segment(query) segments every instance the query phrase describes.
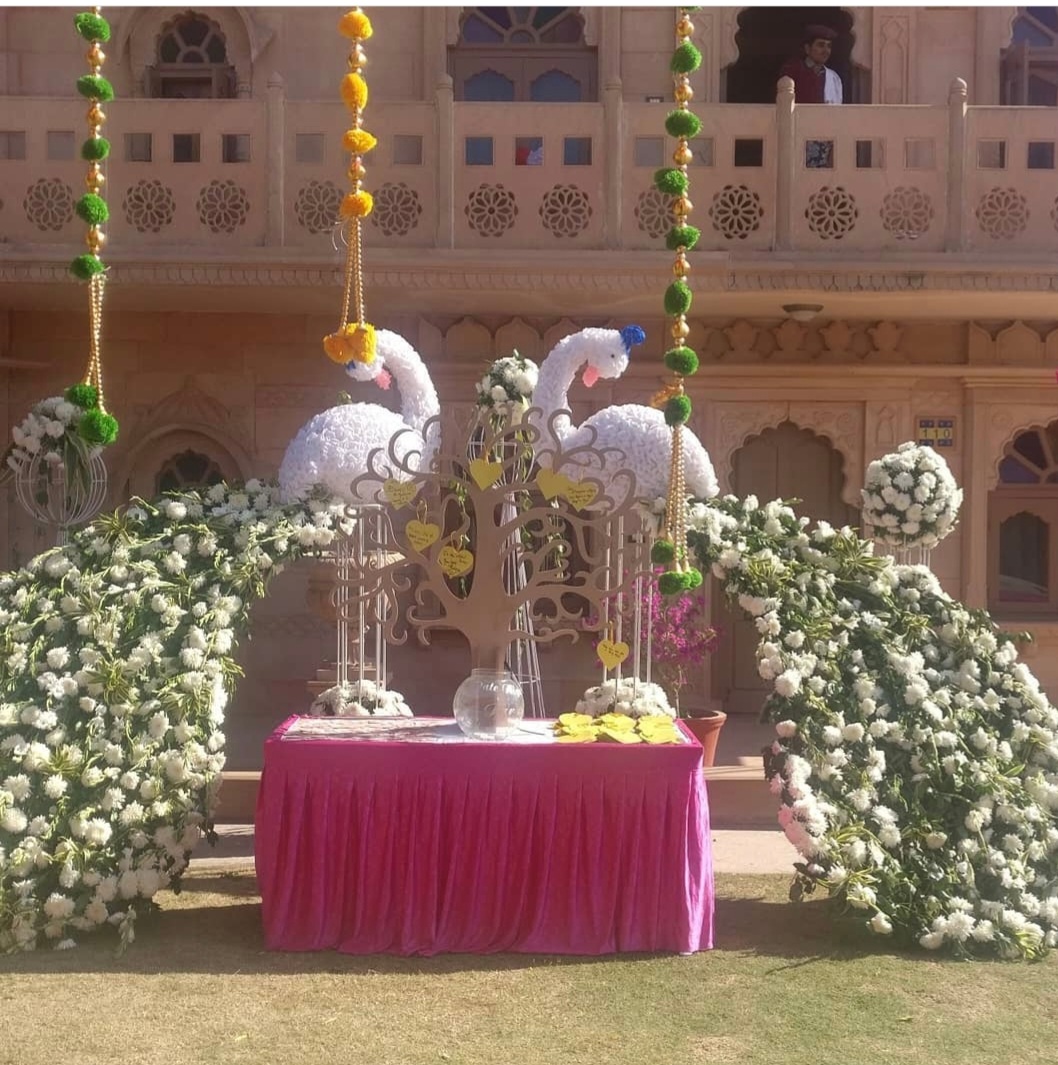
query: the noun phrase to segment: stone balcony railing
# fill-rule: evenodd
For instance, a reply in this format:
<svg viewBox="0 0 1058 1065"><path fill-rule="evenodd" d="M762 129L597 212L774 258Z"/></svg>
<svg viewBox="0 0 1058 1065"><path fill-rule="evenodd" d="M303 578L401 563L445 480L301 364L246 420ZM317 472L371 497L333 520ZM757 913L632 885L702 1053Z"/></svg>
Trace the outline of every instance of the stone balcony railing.
<svg viewBox="0 0 1058 1065"><path fill-rule="evenodd" d="M909 259L957 251L988 262L1051 256L1058 251L1058 183L1055 112L1049 108L966 107L965 87L956 81L948 106L795 106L791 92L780 89L776 105L704 105L691 186L704 251L764 253ZM662 132L666 104L625 103L609 94L603 103L560 105L456 103L443 87L432 102L372 102L368 125L381 139L368 161L369 185L377 199L367 238L375 246L474 250L658 249L669 222L667 201L652 188L653 171L667 162L673 144ZM114 248L169 250L177 255L252 256L282 248L291 255L334 259L331 224L345 184L341 138L346 116L341 104L285 100L281 84L258 100L119 100L110 105L106 132L115 147L108 167L109 235ZM0 101L0 131L7 131L7 159L0 158L0 243L22 256L44 245L77 243L82 228L72 211L83 182L79 100L12 97ZM807 166L810 155L830 165Z"/></svg>

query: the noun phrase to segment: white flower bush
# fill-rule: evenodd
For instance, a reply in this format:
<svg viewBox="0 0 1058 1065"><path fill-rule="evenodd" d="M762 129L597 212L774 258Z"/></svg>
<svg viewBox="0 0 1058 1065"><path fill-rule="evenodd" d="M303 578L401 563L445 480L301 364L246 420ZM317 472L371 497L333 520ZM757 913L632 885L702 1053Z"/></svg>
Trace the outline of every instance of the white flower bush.
<svg viewBox="0 0 1058 1065"><path fill-rule="evenodd" d="M574 712L598 717L610 712L620 713L635 718L653 715L665 715L674 719L676 715L663 688L657 684L630 677L620 679L612 678L599 685L587 689L576 705Z"/></svg>
<svg viewBox="0 0 1058 1065"><path fill-rule="evenodd" d="M851 532L820 522L812 529L785 504L729 497L706 504L707 514L688 538L703 570L708 567L757 624L759 674L774 685L766 709L777 731L765 764L785 832L800 853L797 891L821 888L861 917L872 932L960 954L1038 957L1058 942L1058 714L1013 646L984 613L968 610L945 594L927 566L897 566Z"/></svg>
<svg viewBox="0 0 1058 1065"><path fill-rule="evenodd" d="M477 405L501 415L511 416L516 412L527 409L538 381L539 369L536 363L515 351L513 355L495 361L477 385Z"/></svg>
<svg viewBox="0 0 1058 1065"><path fill-rule="evenodd" d="M310 713L315 715L364 717L369 716L412 716L412 711L401 693L381 687L373 681L365 679L335 685L321 693L311 705Z"/></svg>
<svg viewBox="0 0 1058 1065"><path fill-rule="evenodd" d="M864 525L871 527L874 539L889 546L932 548L954 529L963 496L944 458L931 447L905 443L897 451L869 464L862 493Z"/></svg>
<svg viewBox="0 0 1058 1065"><path fill-rule="evenodd" d="M349 527L343 503L317 500L283 508L272 488L252 480L243 487L213 486L203 494L185 492L151 503L135 500L123 511L97 519L67 545L37 557L19 572L0 576L0 950L32 949L42 939L59 947L72 946L74 934L117 924L124 944L132 939L135 919L157 892L178 879L207 822L224 761L223 708L239 668L232 657L251 605L286 561L328 546Z"/></svg>

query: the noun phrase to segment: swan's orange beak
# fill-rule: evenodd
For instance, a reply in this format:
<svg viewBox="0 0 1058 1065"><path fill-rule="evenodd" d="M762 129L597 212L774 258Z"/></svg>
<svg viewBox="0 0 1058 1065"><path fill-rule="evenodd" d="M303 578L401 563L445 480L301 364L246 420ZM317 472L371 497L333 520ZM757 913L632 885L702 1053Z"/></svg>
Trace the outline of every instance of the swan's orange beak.
<svg viewBox="0 0 1058 1065"><path fill-rule="evenodd" d="M592 365L588 364L585 368L582 374L582 381L585 387L590 388L598 381L600 375L598 370Z"/></svg>

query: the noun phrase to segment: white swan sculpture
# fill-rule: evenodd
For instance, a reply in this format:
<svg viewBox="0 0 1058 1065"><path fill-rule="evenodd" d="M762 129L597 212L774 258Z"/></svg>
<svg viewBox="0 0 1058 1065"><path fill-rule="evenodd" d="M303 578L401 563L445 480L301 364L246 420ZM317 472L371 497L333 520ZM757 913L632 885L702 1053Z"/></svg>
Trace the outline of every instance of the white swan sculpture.
<svg viewBox="0 0 1058 1065"><path fill-rule="evenodd" d="M567 415L554 418L554 428L564 450L589 443L594 429L596 448L618 448L625 456L624 463L608 462L608 469L628 468L635 475L637 497L652 501L667 494L671 456L671 431L660 410L641 405L627 404L610 406L591 415L580 427L574 427ZM600 378L615 379L626 371L632 346L646 339L642 329L633 325L622 329L586 328L559 341L542 363L531 403L546 415L569 409L567 394L578 370L583 366L582 382L589 388ZM709 456L696 436L685 427L683 448L687 493L698 498L710 498L718 494L718 484ZM541 464L547 464L547 456L540 454Z"/></svg>
<svg viewBox="0 0 1058 1065"><path fill-rule="evenodd" d="M358 402L337 405L312 417L289 444L278 472L282 498L287 502L303 499L317 485L352 504L373 501L355 496L351 482L367 471L368 455L377 448L388 449L392 437L401 432L393 451L403 459L410 452L419 452L419 457L410 456L410 467L429 466L440 439L435 424L426 441L423 436L426 420L441 413L438 397L423 359L403 337L386 329L376 331L376 358L371 364L351 363L346 369L350 376L361 383L372 381L386 390L394 380L401 394L401 414L376 404Z"/></svg>

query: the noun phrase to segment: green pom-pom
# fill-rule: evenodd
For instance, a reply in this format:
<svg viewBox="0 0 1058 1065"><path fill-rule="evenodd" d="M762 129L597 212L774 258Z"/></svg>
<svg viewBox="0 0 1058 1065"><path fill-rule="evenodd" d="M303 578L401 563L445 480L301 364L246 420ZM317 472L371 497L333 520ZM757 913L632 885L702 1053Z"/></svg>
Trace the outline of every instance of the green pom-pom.
<svg viewBox="0 0 1058 1065"><path fill-rule="evenodd" d="M676 595L686 590L685 575L679 572L671 571L661 574L658 580L658 588L662 595L669 596Z"/></svg>
<svg viewBox="0 0 1058 1065"><path fill-rule="evenodd" d="M118 422L114 416L96 408L87 411L82 417L78 427L81 437L90 444L106 446L114 442L118 434Z"/></svg>
<svg viewBox="0 0 1058 1065"><path fill-rule="evenodd" d="M693 112L682 110L673 110L666 116L665 123L666 130L672 137L684 137L689 138L697 136L701 128L701 120Z"/></svg>
<svg viewBox="0 0 1058 1065"><path fill-rule="evenodd" d="M111 35L111 27L105 18L93 12L86 12L75 15L74 22L76 30L81 37L90 42L108 42Z"/></svg>
<svg viewBox="0 0 1058 1065"><path fill-rule="evenodd" d="M674 226L666 235L666 245L668 249L674 251L680 247L690 250L694 248L700 237L700 230L696 227L688 225Z"/></svg>
<svg viewBox="0 0 1058 1065"><path fill-rule="evenodd" d="M90 226L99 226L109 219L109 212L106 202L98 195L94 193L86 193L76 202L75 209L78 216Z"/></svg>
<svg viewBox="0 0 1058 1065"><path fill-rule="evenodd" d="M689 420L692 407L690 398L685 395L678 395L669 399L666 403L664 411L665 422L670 426L682 425Z"/></svg>
<svg viewBox="0 0 1058 1065"><path fill-rule="evenodd" d="M702 62L702 55L698 48L688 40L676 47L670 65L670 70L677 74L688 74L698 69Z"/></svg>
<svg viewBox="0 0 1058 1065"><path fill-rule="evenodd" d="M99 75L88 74L78 78L76 84L77 90L83 97L104 102L108 102L114 99L114 92L111 83L105 78Z"/></svg>
<svg viewBox="0 0 1058 1065"><path fill-rule="evenodd" d="M684 574L687 590L694 590L701 586L703 582L703 576L699 569L693 568L689 568Z"/></svg>
<svg viewBox="0 0 1058 1065"><path fill-rule="evenodd" d="M689 179L683 172L676 168L663 168L654 173L654 183L656 188L663 193L673 196L681 196L685 194L689 186Z"/></svg>
<svg viewBox="0 0 1058 1065"><path fill-rule="evenodd" d="M665 354L664 359L666 367L673 372L682 376L690 376L696 373L699 367L699 359L695 351L688 347L681 347L668 350Z"/></svg>
<svg viewBox="0 0 1058 1065"><path fill-rule="evenodd" d="M81 158L87 161L100 161L106 159L109 155L111 146L109 141L102 137L93 137L83 142L81 149Z"/></svg>
<svg viewBox="0 0 1058 1065"><path fill-rule="evenodd" d="M98 392L95 386L83 382L68 387L63 394L66 401L87 410L98 408Z"/></svg>
<svg viewBox="0 0 1058 1065"><path fill-rule="evenodd" d="M686 282L682 280L678 280L671 283L666 290L664 296L664 307L667 315L671 317L678 317L686 314L692 304L692 293Z"/></svg>
<svg viewBox="0 0 1058 1065"><path fill-rule="evenodd" d="M105 265L99 257L92 254L86 253L76 257L71 263L69 268L71 273L80 280L89 280L94 276L104 271Z"/></svg>
<svg viewBox="0 0 1058 1065"><path fill-rule="evenodd" d="M675 546L670 540L664 539L658 539L653 544L651 550L651 560L654 565L666 565L673 561L675 557Z"/></svg>

